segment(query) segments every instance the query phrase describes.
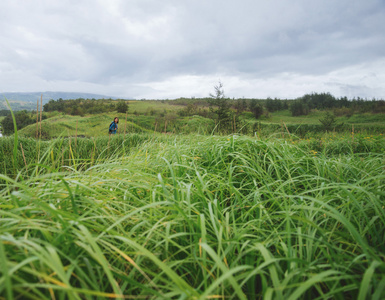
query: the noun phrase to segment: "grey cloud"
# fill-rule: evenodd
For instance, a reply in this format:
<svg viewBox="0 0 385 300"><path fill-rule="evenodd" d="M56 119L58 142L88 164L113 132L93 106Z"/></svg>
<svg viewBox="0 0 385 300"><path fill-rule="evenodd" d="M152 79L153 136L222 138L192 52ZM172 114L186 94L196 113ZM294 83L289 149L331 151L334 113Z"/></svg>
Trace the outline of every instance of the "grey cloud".
<svg viewBox="0 0 385 300"><path fill-rule="evenodd" d="M56 83L60 88L60 82L85 82L84 86L98 86L119 93L126 93L125 83L142 94L145 86L189 75L201 77L237 76L242 80L273 80L283 73L290 73L305 76L324 77L328 74L345 68L363 64L370 65L383 59L385 46L384 25L385 4L381 0L355 1L312 1L298 0L282 2L277 0L267 1L243 0L239 1L161 1L150 0L122 1L91 0L77 1L17 1L5 0L0 3L0 76L3 86L7 86L6 75L11 70L33 75L35 79L40 78L43 86L47 82ZM359 86L356 91L382 93L380 88ZM245 84L248 94L255 92L250 86ZM150 94L157 90L148 88ZM274 98L274 89L270 93Z"/></svg>

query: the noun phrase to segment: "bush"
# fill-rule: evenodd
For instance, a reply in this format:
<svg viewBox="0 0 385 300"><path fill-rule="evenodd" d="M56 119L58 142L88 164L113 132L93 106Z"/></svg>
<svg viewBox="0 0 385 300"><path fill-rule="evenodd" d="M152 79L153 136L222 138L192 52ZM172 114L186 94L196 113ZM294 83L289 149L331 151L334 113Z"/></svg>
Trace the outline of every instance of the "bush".
<svg viewBox="0 0 385 300"><path fill-rule="evenodd" d="M19 130L27 126L36 122L36 117L26 111L20 111L15 113L15 117L17 129ZM14 127L13 120L11 115L8 115L3 119L1 123L2 129L4 134L9 135L13 133L14 133ZM44 116L43 114L42 119L46 119L46 118L45 114Z"/></svg>
<svg viewBox="0 0 385 300"><path fill-rule="evenodd" d="M257 100L253 100L255 99L251 100L249 106L250 110L253 114L256 119L257 119L261 116L262 116L264 112L263 105L257 102Z"/></svg>
<svg viewBox="0 0 385 300"><path fill-rule="evenodd" d="M325 131L326 131L333 130L331 129L344 125L342 124L338 124L335 118L335 115L327 111L323 118L319 119L319 120L323 126Z"/></svg>
<svg viewBox="0 0 385 300"><path fill-rule="evenodd" d="M301 100L296 100L290 105L289 109L291 112L293 117L294 116L307 115L309 112L309 108L307 104L302 102Z"/></svg>
<svg viewBox="0 0 385 300"><path fill-rule="evenodd" d="M124 101L119 101L116 107L117 108L117 112L120 113L126 113L128 110L128 106L126 102Z"/></svg>

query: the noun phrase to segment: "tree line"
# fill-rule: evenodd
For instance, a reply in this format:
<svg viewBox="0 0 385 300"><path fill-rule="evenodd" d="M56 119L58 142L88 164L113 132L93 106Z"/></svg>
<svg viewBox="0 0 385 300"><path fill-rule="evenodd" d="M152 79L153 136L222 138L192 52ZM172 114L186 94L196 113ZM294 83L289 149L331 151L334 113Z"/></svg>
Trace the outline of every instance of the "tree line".
<svg viewBox="0 0 385 300"><path fill-rule="evenodd" d="M320 110L332 110L338 116L346 115L348 116L354 113L385 113L385 101L381 99L374 99L370 100L359 98L361 97L350 99L343 97L338 98L328 93L311 93L295 99L271 99L273 98L261 99L248 98L234 99L226 98L225 102L229 102L229 107L238 113L247 111L252 112L257 119L265 113L270 113L283 110L289 110L293 116L307 115L310 111L315 109ZM199 114L204 115L205 113L203 110L199 111L199 108L210 107L211 98L202 98L198 99L192 98L181 98L174 100L166 100L173 104L185 106L185 110L179 113L183 115Z"/></svg>
<svg viewBox="0 0 385 300"><path fill-rule="evenodd" d="M66 100L60 98L56 100L51 99L51 100L43 106L44 112L56 111L64 113L70 115L76 115L83 116L86 114L96 114L114 111L124 113L128 111L128 106L127 101L123 100L101 99L84 99L82 98Z"/></svg>
<svg viewBox="0 0 385 300"><path fill-rule="evenodd" d="M223 88L223 84L219 81L219 85L214 86L215 94L210 94L210 98L198 99L189 99L181 98L176 101L177 105L185 105L185 108L178 112L180 116L200 115L204 117L209 117L215 121L217 131L227 133L236 131L244 122L238 117L243 113L247 111L252 113L255 119L259 119L262 115L288 109L293 116L307 115L312 110L324 110L328 111L328 115L320 121L326 129L336 126L335 116L342 116L344 115L349 117L355 113L385 113L385 101L374 99L370 101L359 98L350 100L346 97L337 98L329 93L316 93L306 94L299 98L291 100L273 99L269 98L265 99L232 99L226 98ZM203 107L199 107L196 103L200 103ZM208 109L204 109L207 105Z"/></svg>
<svg viewBox="0 0 385 300"><path fill-rule="evenodd" d="M17 129L21 129L31 124L36 123L36 112L32 111L31 111L21 110L23 111L18 111L14 113ZM3 134L8 135L14 133L14 128L13 119L11 114L9 110L8 112L9 112L6 116L1 122L1 130ZM42 120L47 119L47 117L44 113L42 116Z"/></svg>
<svg viewBox="0 0 385 300"><path fill-rule="evenodd" d="M365 100L361 98L354 98L350 100L346 97L337 98L329 93L314 93L310 94L306 94L301 97L291 101L289 101L289 108L293 116L307 115L312 109L325 110L333 110L334 114L340 116L345 115L349 117L350 116L355 113L385 113L385 101L381 99L379 100L374 99L370 100Z"/></svg>

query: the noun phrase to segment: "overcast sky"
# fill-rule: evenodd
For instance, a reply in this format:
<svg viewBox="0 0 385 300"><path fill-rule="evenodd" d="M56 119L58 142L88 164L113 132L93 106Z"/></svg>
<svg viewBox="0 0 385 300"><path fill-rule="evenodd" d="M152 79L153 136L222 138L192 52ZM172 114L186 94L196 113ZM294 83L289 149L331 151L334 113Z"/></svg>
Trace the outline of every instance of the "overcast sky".
<svg viewBox="0 0 385 300"><path fill-rule="evenodd" d="M162 0L0 0L0 92L32 92L51 91L86 92L126 98L147 99L172 99L180 97L205 97L214 91L214 86L221 80L226 96L232 98L295 98L311 92L329 92L337 97L385 98L385 0Z"/></svg>

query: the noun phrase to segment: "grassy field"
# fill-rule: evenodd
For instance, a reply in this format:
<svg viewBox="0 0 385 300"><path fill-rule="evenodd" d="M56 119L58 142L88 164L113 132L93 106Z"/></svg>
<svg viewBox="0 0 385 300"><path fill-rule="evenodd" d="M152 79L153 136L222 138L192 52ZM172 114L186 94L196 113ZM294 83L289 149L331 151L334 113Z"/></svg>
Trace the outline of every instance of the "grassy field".
<svg viewBox="0 0 385 300"><path fill-rule="evenodd" d="M25 164L19 152L11 152L16 143L12 138L1 139L3 157L17 161L15 174L1 175L2 185L0 192L0 294L3 298L44 299L301 299L383 299L385 295L385 208L385 169L384 136L358 136L330 134L318 139L300 139L288 136L284 139L272 137L259 139L242 136L206 136L196 135L174 136L141 133L121 136L77 140L61 139L38 143L34 140L21 138L16 142L40 151L27 151Z"/></svg>
<svg viewBox="0 0 385 300"><path fill-rule="evenodd" d="M80 116L73 116L61 114L51 117L42 121L42 138L47 139L61 137L77 136L86 137L97 137L108 136L108 127L116 115L120 120L118 125L119 127L118 134L123 135L126 133L138 133L161 132L166 131L170 133L187 133L210 134L214 127L214 121L198 116L185 117L167 121L163 118L150 115L127 115L127 121L125 114L117 113L111 114L103 114ZM18 135L26 137L36 137L36 124L32 124L20 130Z"/></svg>
<svg viewBox="0 0 385 300"><path fill-rule="evenodd" d="M319 119L322 119L325 114L325 111L321 111L315 110L311 112L305 116L299 116L293 117L288 109L287 110L279 111L269 114L268 118L264 117L260 118L265 122L272 123L281 123L282 121L288 124L320 124ZM358 125L365 124L385 124L385 114L379 114L363 113L361 114L355 114L350 117L343 116L341 117L336 117L337 122L339 123L354 124Z"/></svg>
<svg viewBox="0 0 385 300"><path fill-rule="evenodd" d="M180 105L174 105L169 102L164 102L157 100L149 100L143 101L131 100L129 101L128 102L129 106L129 110L132 115L135 112L142 114L154 110L158 112L175 112L184 107Z"/></svg>
<svg viewBox="0 0 385 300"><path fill-rule="evenodd" d="M279 124L283 121L287 124L320 124L319 119L323 117L324 113L325 112L318 111L312 112L308 115L304 116L298 116L294 117L292 116L290 111L288 110L284 110L282 111L278 111L273 113L269 113L269 117L268 118L264 117L261 118L261 121L268 123L275 123Z"/></svg>
<svg viewBox="0 0 385 300"><path fill-rule="evenodd" d="M46 113L48 119L44 120L42 125L44 138L48 139L63 136L72 136L79 135L89 137L103 136L107 134L108 125L115 116L120 117L120 130L122 134L125 128L127 132L154 132L185 133L211 134L216 126L214 120L202 116L207 116L201 112L207 111L207 107L197 101L194 113L198 114L200 109L201 116L185 114L177 114L181 110L186 110L188 101L178 101L148 100L144 101L134 100L126 100L129 107L126 121L126 115L113 112L82 116L73 116L55 112ZM236 129L225 133L239 133L253 136L257 129L264 135L268 135L278 131L289 131L302 137L306 136L307 131L311 135L325 131L320 121L325 115L327 111L312 109L308 115L292 117L290 110L285 110L268 113L265 108L265 113L257 120L250 111L245 111L238 115ZM348 111L341 109L335 109L329 111L337 114L336 119L337 128L332 130L348 132L356 130L370 134L385 133L385 113L360 113L349 111L353 115L343 116ZM37 127L33 124L19 131L22 136L35 137ZM182 102L187 105L175 105Z"/></svg>
<svg viewBox="0 0 385 300"><path fill-rule="evenodd" d="M83 117L79 116L74 116L60 114L42 121L42 136L52 138L63 136L85 136L90 137L103 136L108 136L108 128L114 117L108 114L88 115ZM36 123L23 128L20 132L20 134L28 137L32 137L36 136ZM139 128L128 119L127 122L120 122L120 132L124 134L124 129L131 132ZM123 114L113 114L117 116L122 120L126 116ZM140 127L140 131L144 131L146 130Z"/></svg>
<svg viewBox="0 0 385 300"><path fill-rule="evenodd" d="M130 133L155 132L182 133L212 134L216 125L213 120L199 116L180 117L176 113L180 106L158 103L157 106L152 106L146 102L137 101L130 105L130 113L126 115L121 113L114 113L79 116L74 116L57 113L50 113L47 119L42 121L42 137L46 139L68 136L100 137L108 135L108 126L115 116L119 117L119 134ZM323 134L324 130L319 120L326 113L317 111L303 117L292 117L288 111L279 111L257 120L250 114L245 114L237 128L238 133L252 136L257 132L265 136L269 136L274 133L290 132L301 137ZM343 117L337 118L338 124L344 125L337 130L348 133L352 131L361 132L365 134L377 134L385 132L385 120L383 115L369 115L354 115L349 118ZM36 137L36 124L32 124L18 131L21 136L30 137ZM133 115L132 111L138 113Z"/></svg>

